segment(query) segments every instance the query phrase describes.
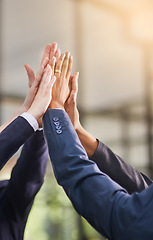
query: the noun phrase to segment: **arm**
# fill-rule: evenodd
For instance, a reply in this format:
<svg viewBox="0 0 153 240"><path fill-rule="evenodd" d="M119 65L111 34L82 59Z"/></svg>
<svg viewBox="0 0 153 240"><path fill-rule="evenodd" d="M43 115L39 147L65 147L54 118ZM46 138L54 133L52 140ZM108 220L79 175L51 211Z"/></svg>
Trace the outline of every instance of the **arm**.
<svg viewBox="0 0 153 240"><path fill-rule="evenodd" d="M9 120L0 127L0 154L1 152L0 161L0 169L5 165L8 160L18 149L27 139L29 137L33 134L33 130L25 119L24 119L18 116L26 111L28 111L32 104L38 90L39 85L41 80L44 73L44 70L49 60L48 56L49 54L50 45L47 45L45 49L41 65L38 72L36 77L35 78L34 73L29 76L29 90L24 102L21 107L17 110ZM31 69L27 64L26 69Z"/></svg>
<svg viewBox="0 0 153 240"><path fill-rule="evenodd" d="M152 186L139 194L128 195L124 189L99 170L94 162L88 159L87 155L79 140L77 135L67 115L63 110L57 109L51 109L44 115L44 130L55 175L58 182L64 189L68 197L69 197L77 212L85 218L94 228L109 239L120 240L148 239L151 240L153 236L151 223L153 203L152 201L153 193L153 186ZM57 132L56 126L55 122L59 122L59 126L61 126L61 133ZM143 219L145 219L145 223L144 225Z"/></svg>
<svg viewBox="0 0 153 240"><path fill-rule="evenodd" d="M34 130L33 129L25 119L21 117L18 117L10 124L0 133L0 170L4 166L9 159L19 148L34 132Z"/></svg>
<svg viewBox="0 0 153 240"><path fill-rule="evenodd" d="M6 198L8 211L12 216L12 212L15 218L19 220L25 216L27 217L33 202L34 198L42 185L44 181L44 177L48 158L48 153L46 144L43 135L43 131L36 131L25 143L22 150L21 154L12 172L8 187L7 186Z"/></svg>
<svg viewBox="0 0 153 240"><path fill-rule="evenodd" d="M38 72L35 77L35 74L31 67L27 64L24 65L25 69L26 69L29 81L29 90L27 95L21 107L18 109L16 111L11 117L10 119L5 122L1 127L0 125L0 132L1 132L14 120L20 115L25 112L30 108L33 101L38 90L39 85L43 74L48 62L49 62L50 65L54 66L55 62L55 58L58 58L60 53L60 51L57 47L57 43L53 43L52 45L48 44L45 48L42 58L40 67ZM42 119L39 119L38 122L41 128Z"/></svg>
<svg viewBox="0 0 153 240"><path fill-rule="evenodd" d="M12 172L11 179L6 192L6 198L5 205L6 215L11 219L13 218L14 221L22 222L25 221L31 208L34 198L39 189L43 182L47 160L47 156L46 145L44 141L43 134L42 132L36 132L25 144L22 151L21 155L17 163ZM52 73L51 66L47 65L42 78L37 92L33 102L27 113L32 115L37 121L41 118L46 111L49 105L51 98L52 87L55 81L55 77L52 78Z"/></svg>
<svg viewBox="0 0 153 240"><path fill-rule="evenodd" d="M87 153L89 158L95 162L98 165L99 169L108 175L115 181L127 190L130 194L134 192L139 192L143 190L149 186L152 182L153 181L146 176L138 171L133 167L129 164L124 161L119 157L112 152L108 147L101 142L96 140L95 138L82 127L80 122L79 119L79 113L77 109L76 96L77 96L78 88L78 73L77 73L72 77L71 82L72 87L70 96L65 106L65 109L67 112L78 135L79 138Z"/></svg>
<svg viewBox="0 0 153 240"><path fill-rule="evenodd" d="M146 188L151 184L152 184L152 180L148 178L148 177L141 173L129 164L121 159L120 157L113 153L111 149L109 149L106 145L99 141L98 146L95 152L91 158L94 162L98 165L99 169L105 173L129 192L129 194L133 193L134 192L140 192Z"/></svg>

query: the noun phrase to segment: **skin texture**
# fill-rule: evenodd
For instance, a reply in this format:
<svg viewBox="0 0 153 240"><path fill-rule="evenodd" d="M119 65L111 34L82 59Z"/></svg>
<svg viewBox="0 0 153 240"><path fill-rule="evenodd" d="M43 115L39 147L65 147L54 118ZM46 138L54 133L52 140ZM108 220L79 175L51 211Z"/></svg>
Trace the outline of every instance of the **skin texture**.
<svg viewBox="0 0 153 240"><path fill-rule="evenodd" d="M33 102L31 106L27 112L31 114L37 120L39 120L43 116L47 109L52 97L52 88L56 79L56 78L54 75L52 78L52 70L49 64L48 64L44 72L44 74L42 78L41 83L40 83L38 91Z"/></svg>
<svg viewBox="0 0 153 240"><path fill-rule="evenodd" d="M68 98L70 94L70 87L69 85L72 68L72 57L69 52L64 53L66 54L61 54L61 55L57 61L55 66L55 70L56 82L54 85L53 90L52 100L50 105L49 108L60 108L64 110L64 105ZM60 71L61 72L56 72L56 70Z"/></svg>

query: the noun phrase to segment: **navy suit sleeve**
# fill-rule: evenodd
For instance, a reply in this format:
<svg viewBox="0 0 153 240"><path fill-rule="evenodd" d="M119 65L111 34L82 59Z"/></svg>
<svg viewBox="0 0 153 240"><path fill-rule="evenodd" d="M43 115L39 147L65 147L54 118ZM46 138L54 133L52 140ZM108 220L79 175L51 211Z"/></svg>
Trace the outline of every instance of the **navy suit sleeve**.
<svg viewBox="0 0 153 240"><path fill-rule="evenodd" d="M139 192L143 190L149 186L152 182L153 181L146 176L138 171L133 167L129 164L124 161L118 156L111 151L106 145L99 141L98 146L95 152L91 158L98 166L100 170L107 174L110 177L128 191L129 195L130 194L134 192Z"/></svg>
<svg viewBox="0 0 153 240"><path fill-rule="evenodd" d="M20 147L34 132L34 130L33 129L25 119L21 117L18 117L3 130L0 134L0 171L2 168L6 163Z"/></svg>
<svg viewBox="0 0 153 240"><path fill-rule="evenodd" d="M44 117L44 126L45 134L48 144L49 151L55 175L58 182L64 189L78 213L84 217L95 229L108 238L114 240L133 240L138 239L140 240L145 239L149 240L153 239L152 218L153 200L153 185L152 185L140 193L135 193L130 195L119 185L112 180L105 174L99 170L97 166L93 161L89 160L85 151L80 142L67 114L61 110L49 110Z"/></svg>
<svg viewBox="0 0 153 240"><path fill-rule="evenodd" d="M23 217L26 213L27 217L33 201L35 196L44 182L44 177L46 169L48 158L48 152L46 143L43 135L43 131L36 131L25 143L23 147L22 151L17 163L13 169L7 190L7 195L8 206L10 206L10 214L13 210L15 212L11 214L17 218Z"/></svg>

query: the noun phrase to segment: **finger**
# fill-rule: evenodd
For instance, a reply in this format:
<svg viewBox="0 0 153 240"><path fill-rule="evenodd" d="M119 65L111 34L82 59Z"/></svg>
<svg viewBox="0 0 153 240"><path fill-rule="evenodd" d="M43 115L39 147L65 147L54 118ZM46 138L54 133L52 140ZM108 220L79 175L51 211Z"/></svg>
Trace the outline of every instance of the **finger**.
<svg viewBox="0 0 153 240"><path fill-rule="evenodd" d="M68 105L72 103L76 103L76 101L78 90L78 82L79 72L77 72L72 76L71 77L71 89L70 96L68 100Z"/></svg>
<svg viewBox="0 0 153 240"><path fill-rule="evenodd" d="M75 103L74 98L74 93L71 92L71 93L68 99L67 104L69 107L70 105Z"/></svg>
<svg viewBox="0 0 153 240"><path fill-rule="evenodd" d="M57 60L59 58L61 53L59 48L58 47L55 53L55 56Z"/></svg>
<svg viewBox="0 0 153 240"><path fill-rule="evenodd" d="M36 79L34 83L34 87L38 87L43 75L44 71L45 68L49 60L49 59L50 58L46 57L40 67L38 72L36 76Z"/></svg>
<svg viewBox="0 0 153 240"><path fill-rule="evenodd" d="M34 72L30 66L31 65L25 64L24 66L26 70L28 76L29 84L29 89L31 87L35 79L35 75Z"/></svg>
<svg viewBox="0 0 153 240"><path fill-rule="evenodd" d="M50 89L51 88L52 88L56 80L56 78L54 75L52 79L52 70L49 64L48 64L46 68L43 76L42 81L40 85L41 88L45 88L46 87Z"/></svg>
<svg viewBox="0 0 153 240"><path fill-rule="evenodd" d="M52 57L56 55L55 54L57 47L57 43L55 41L54 44L53 42L51 46L50 59L54 58Z"/></svg>
<svg viewBox="0 0 153 240"><path fill-rule="evenodd" d="M70 54L69 60L67 72L66 74L66 78L69 79L71 74L73 61L73 58Z"/></svg>
<svg viewBox="0 0 153 240"><path fill-rule="evenodd" d="M48 64L45 70L44 71L44 72L41 83L40 84L40 88L45 85L49 83L51 81L52 71L52 70L49 64Z"/></svg>
<svg viewBox="0 0 153 240"><path fill-rule="evenodd" d="M56 59L54 56L50 61L50 63L49 64L52 70L52 73L54 73L54 71Z"/></svg>
<svg viewBox="0 0 153 240"><path fill-rule="evenodd" d="M49 58L47 56L42 63L41 65L42 65L45 69L49 61Z"/></svg>
<svg viewBox="0 0 153 240"><path fill-rule="evenodd" d="M79 72L76 72L72 78L72 82L71 91L74 91L72 92L77 94L78 90L78 82Z"/></svg>
<svg viewBox="0 0 153 240"><path fill-rule="evenodd" d="M52 79L51 77L51 80L49 84L49 87L50 85L52 90L54 84L56 80L56 77L54 75Z"/></svg>
<svg viewBox="0 0 153 240"><path fill-rule="evenodd" d="M55 68L54 73L56 77L60 76L62 66L65 56L65 55L66 54L62 53L58 60L57 60Z"/></svg>
<svg viewBox="0 0 153 240"><path fill-rule="evenodd" d="M66 52L64 60L62 66L61 75L63 78L64 79L65 79L67 72L68 68L69 60L70 53L68 52Z"/></svg>
<svg viewBox="0 0 153 240"><path fill-rule="evenodd" d="M37 88L38 88L39 85L44 73L44 67L41 65L37 74L36 77L34 84L34 87Z"/></svg>
<svg viewBox="0 0 153 240"><path fill-rule="evenodd" d="M42 58L41 63L42 64L45 58L48 57L49 59L51 50L51 44L48 44L45 48Z"/></svg>
<svg viewBox="0 0 153 240"><path fill-rule="evenodd" d="M55 57L55 62L57 62L57 61L60 56L61 55L60 50L58 47L57 49L52 59L51 57L50 60L49 64L51 67L51 62L54 57Z"/></svg>

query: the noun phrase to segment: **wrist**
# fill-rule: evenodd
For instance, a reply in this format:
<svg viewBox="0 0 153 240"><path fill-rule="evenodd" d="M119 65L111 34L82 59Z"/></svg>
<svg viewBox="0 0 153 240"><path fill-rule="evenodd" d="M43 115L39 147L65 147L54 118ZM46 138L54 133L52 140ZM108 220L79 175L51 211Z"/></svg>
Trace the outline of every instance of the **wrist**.
<svg viewBox="0 0 153 240"><path fill-rule="evenodd" d="M37 121L37 123L40 117L41 117L40 114L39 115L37 111L34 110L36 109L29 108L28 112L27 110L26 112L32 115Z"/></svg>
<svg viewBox="0 0 153 240"><path fill-rule="evenodd" d="M22 106L18 108L14 114L19 115L20 115L28 110L29 109L26 109L22 104Z"/></svg>
<svg viewBox="0 0 153 240"><path fill-rule="evenodd" d="M84 130L84 129L80 123L79 121L77 125L74 125L75 130L79 136Z"/></svg>
<svg viewBox="0 0 153 240"><path fill-rule="evenodd" d="M52 103L52 100L49 106L49 109L61 109L65 111L64 107L65 106L57 102L53 101Z"/></svg>

